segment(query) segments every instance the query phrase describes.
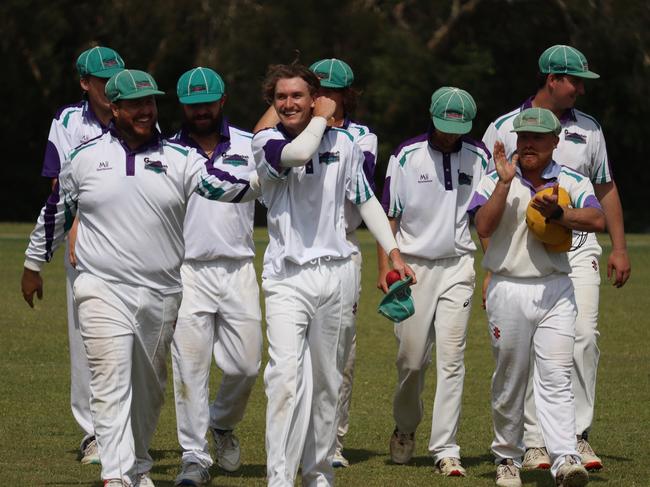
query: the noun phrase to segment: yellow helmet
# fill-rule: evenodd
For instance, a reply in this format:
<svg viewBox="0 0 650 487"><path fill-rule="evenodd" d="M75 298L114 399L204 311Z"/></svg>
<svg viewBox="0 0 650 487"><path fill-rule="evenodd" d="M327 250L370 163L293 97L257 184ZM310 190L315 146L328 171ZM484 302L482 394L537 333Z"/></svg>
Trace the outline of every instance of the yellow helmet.
<svg viewBox="0 0 650 487"><path fill-rule="evenodd" d="M529 229L533 235L543 243L549 252L566 252L571 248L572 238L572 234L571 230L553 221L549 221L536 209L532 205L535 198L545 195L551 195L553 192L553 187L549 187L541 190L531 200L528 205L526 213L526 222ZM564 208L568 207L570 203L570 199L567 192L564 188L558 187L558 205Z"/></svg>

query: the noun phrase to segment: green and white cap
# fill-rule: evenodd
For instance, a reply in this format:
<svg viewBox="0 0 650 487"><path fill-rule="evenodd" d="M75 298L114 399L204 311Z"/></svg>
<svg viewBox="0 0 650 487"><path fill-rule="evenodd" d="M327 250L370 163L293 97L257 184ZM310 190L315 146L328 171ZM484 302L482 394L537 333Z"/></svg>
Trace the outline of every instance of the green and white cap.
<svg viewBox="0 0 650 487"><path fill-rule="evenodd" d="M412 279L409 275L406 279L397 281L390 286L387 293L381 301L378 307L378 312L387 318L394 322L400 322L405 320L415 313L414 302L411 294L410 285Z"/></svg>
<svg viewBox="0 0 650 487"><path fill-rule="evenodd" d="M589 70L586 57L579 51L571 46L563 45L555 45L545 50L541 55L538 61L540 72L546 74L566 74L578 77L592 79L596 79L601 76Z"/></svg>
<svg viewBox="0 0 650 487"><path fill-rule="evenodd" d="M165 93L159 90L155 81L151 75L143 71L137 70L129 70L125 69L111 77L108 81L105 87L105 93L109 101L113 102L121 100L142 98L153 95L162 95Z"/></svg>
<svg viewBox="0 0 650 487"><path fill-rule="evenodd" d="M106 47L97 46L82 52L77 59L76 66L80 76L93 76L103 78L109 78L125 69L125 63L117 52L110 48Z"/></svg>
<svg viewBox="0 0 650 487"><path fill-rule="evenodd" d="M225 85L221 77L213 69L202 67L196 67L184 73L179 79L177 83L177 93L180 103L185 104L189 104L208 103L220 100L223 96L225 92Z"/></svg>
<svg viewBox="0 0 650 487"><path fill-rule="evenodd" d="M354 76L352 70L348 64L335 58L320 60L312 64L309 69L319 78L321 86L325 88L343 89L351 86L354 80Z"/></svg>
<svg viewBox="0 0 650 487"><path fill-rule="evenodd" d="M475 117L477 112L477 107L475 102L471 95L464 90L454 87L442 87L435 91L431 98L430 112L435 128L444 133L457 134L466 134L472 129L472 121Z"/></svg>
<svg viewBox="0 0 650 487"><path fill-rule="evenodd" d="M523 132L550 133L559 134L561 130L561 125L558 119L550 110L542 108L529 108L520 112L513 120L513 130L510 132Z"/></svg>

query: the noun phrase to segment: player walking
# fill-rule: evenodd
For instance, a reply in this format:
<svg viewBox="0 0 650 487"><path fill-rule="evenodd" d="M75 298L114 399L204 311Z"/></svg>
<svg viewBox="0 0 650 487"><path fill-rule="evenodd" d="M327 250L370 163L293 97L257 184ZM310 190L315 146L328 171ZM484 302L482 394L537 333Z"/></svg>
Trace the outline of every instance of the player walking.
<svg viewBox="0 0 650 487"><path fill-rule="evenodd" d="M114 119L109 131L71 152L60 173L58 183L43 209L30 239L22 282L23 297L32 306L34 293L42 297L41 268L61 242L75 214L80 218L77 250L79 275L75 281L73 291L78 310L80 327L91 373L91 407L105 485L151 487L153 483L149 475L153 462L148 450L158 419L163 400L166 377L165 361L181 297L180 268L183 256L183 223L189 196L196 191L209 198L225 201L241 201L256 197L248 182L210 165L194 150L161 139L156 127L157 111L154 95L162 94L150 74L135 70L124 70L112 77L105 87Z"/></svg>
<svg viewBox="0 0 650 487"><path fill-rule="evenodd" d="M96 46L81 53L77 60L76 65L80 78L79 82L84 95L83 100L75 104L62 107L52 121L43 163L42 176L51 178L53 188L68 154L76 147L102 134L106 129L112 117L110 105L104 92L105 84L112 75L124 69L124 62L118 53L108 47ZM96 464L100 463L90 409L90 373L81 335L75 306L72 293L72 287L78 274L70 260L70 253L66 250L65 257L67 311L71 372L71 386L70 397L73 416L85 434L80 444L80 458L82 464ZM76 228L71 231L71 241Z"/></svg>
<svg viewBox="0 0 650 487"><path fill-rule="evenodd" d="M484 143L491 149L498 140L504 144L507 158L516 151L516 135L511 132L515 116L526 108L539 107L551 110L559 119L562 127L558 145L553 155L554 160L586 176L591 180L606 217L612 248L608 261L608 278L612 276L616 287L622 287L630 276L630 263L626 248L622 210L617 188L612 176L602 128L592 117L574 108L577 97L585 93L584 80L600 77L588 69L587 60L581 52L569 46L555 45L544 51L539 59L539 88L536 94L524 102L522 106L500 117L489 126L483 138ZM593 421L595 400L597 370L600 353L597 344L599 333L597 328L600 276L597 263L602 251L593 232L587 235L585 244L569 254L571 269L570 277L573 283L578 311L572 380L576 406L576 431L578 438L578 450L587 469L602 469L602 462L588 442L588 435ZM528 392L526 403L526 425L524 439L527 449L523 468L548 468L549 460L544 441L539 430L531 387Z"/></svg>
<svg viewBox="0 0 650 487"><path fill-rule="evenodd" d="M588 483L588 473L581 464L575 434L575 413L571 382L571 368L575 336L576 309L572 281L567 277L571 270L566 253L552 252L531 234L526 223L526 210L532 198L535 206L546 219L573 230L594 232L604 230L605 218L588 178L555 162L552 157L562 129L559 121L548 109L530 108L519 113L512 122L517 138L517 151L510 162L506 157L503 144L495 143L494 158L496 169L483 177L468 209L474 213L478 235L490 240L482 265L493 274L487 292L486 306L493 351L496 363L492 381L492 410L495 436L492 446L497 465L496 485L504 487L521 487L519 472L524 451L523 436L524 431L523 410L531 358L534 362L534 398L541 428L551 460L551 472L558 486L579 487ZM558 185L566 190L570 199L570 208L558 205ZM554 187L554 196L534 196L539 190Z"/></svg>
<svg viewBox="0 0 650 487"><path fill-rule="evenodd" d="M176 485L205 485L210 479L208 469L213 463L205 436L209 428L215 440L217 464L225 471L237 471L241 465L239 441L232 431L242 418L260 366L262 335L258 285L253 262L254 253L253 230L254 201L236 205L211 201L193 194L189 200L184 226L185 255L181 272L183 295L172 343L172 355L178 439L182 449L182 470L176 479ZM225 83L213 69L198 67L185 72L178 80L177 94L183 109L184 126L170 141L192 148L209 160L209 164L243 179L255 169L251 148L252 135L229 124L222 111L226 100ZM211 360L213 354L218 367L224 372L217 397L210 407L208 389Z"/></svg>
<svg viewBox="0 0 650 487"><path fill-rule="evenodd" d="M403 262L385 217L363 173L364 154L346 130L327 126L327 121L335 114L336 102L324 96L316 97L320 81L307 67L295 64L271 66L264 83L265 98L274 107L281 122L277 127L257 132L253 140L253 150L262 187L263 198L268 207L268 223L270 242L265 253L263 277L270 359L265 371L265 385L268 399L266 437L268 485L273 486L292 486L301 461L303 485L334 485L332 462L335 446L335 427L336 407L344 369L354 330L351 310L358 290L357 274L350 258L355 249L347 242L344 203L347 198L356 204L369 229L387 251L402 277L414 274Z"/></svg>
<svg viewBox="0 0 650 487"><path fill-rule="evenodd" d="M475 277L473 253L476 249L470 233L467 207L491 156L483 144L467 137L476 114L476 105L469 92L453 87L442 87L432 94L430 110L433 125L428 132L402 143L389 159L382 202L406 261L418 275L419 282L412 291L416 314L400 323L395 323L395 332L399 345L397 360L398 382L393 401L393 413L396 426L390 440L390 452L393 463L404 464L411 460L415 446L415 431L423 416L422 396L426 370L431 360L432 347L435 342L437 382L429 446L438 472L448 476L466 476L460 461L460 450L456 438L459 425L464 376L464 352ZM386 254L378 248L379 266L379 287L387 293L386 274L390 271Z"/></svg>

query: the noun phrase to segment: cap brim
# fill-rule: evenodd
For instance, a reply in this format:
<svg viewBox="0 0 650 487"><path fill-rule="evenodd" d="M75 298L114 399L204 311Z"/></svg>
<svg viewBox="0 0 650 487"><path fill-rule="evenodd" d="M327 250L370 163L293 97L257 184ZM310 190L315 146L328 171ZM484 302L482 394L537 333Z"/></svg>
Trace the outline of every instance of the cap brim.
<svg viewBox="0 0 650 487"><path fill-rule="evenodd" d="M556 132L545 127L535 126L527 126L525 127L521 127L514 129L514 128L510 131L516 133L521 132L544 133L548 133L557 135Z"/></svg>
<svg viewBox="0 0 650 487"><path fill-rule="evenodd" d="M192 95L184 96L179 97L179 102L182 104L192 104L209 103L219 101L223 96L223 94L196 94Z"/></svg>
<svg viewBox="0 0 650 487"><path fill-rule="evenodd" d="M454 134L458 134L462 135L470 132L472 128L472 120L463 122L459 121L453 121L432 117L432 120L435 128L441 132L445 133Z"/></svg>
<svg viewBox="0 0 650 487"><path fill-rule="evenodd" d="M96 72L92 73L88 73L87 75L96 77L101 78L110 78L114 75L124 70L125 69L121 67L117 67L115 68L111 68Z"/></svg>
<svg viewBox="0 0 650 487"><path fill-rule="evenodd" d="M146 89L135 92L129 95L122 96L116 99L116 101L130 99L135 99L158 95L163 95L166 93L160 90L150 89Z"/></svg>
<svg viewBox="0 0 650 487"><path fill-rule="evenodd" d="M581 71L579 72L571 72L565 73L573 76L578 77L589 79L596 79L600 78L600 75L594 72L590 71Z"/></svg>

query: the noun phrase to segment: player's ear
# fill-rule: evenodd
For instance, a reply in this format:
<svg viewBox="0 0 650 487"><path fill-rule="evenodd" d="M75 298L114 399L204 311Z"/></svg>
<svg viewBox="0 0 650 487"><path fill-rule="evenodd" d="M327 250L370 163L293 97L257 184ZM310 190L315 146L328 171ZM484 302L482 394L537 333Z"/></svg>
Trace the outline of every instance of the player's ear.
<svg viewBox="0 0 650 487"><path fill-rule="evenodd" d="M118 114L119 110L119 106L114 102L111 102L110 105L111 111L114 119L115 118L116 118Z"/></svg>
<svg viewBox="0 0 650 487"><path fill-rule="evenodd" d="M80 85L81 89L85 92L89 91L90 87L90 85L87 77L81 77L80 80Z"/></svg>
<svg viewBox="0 0 650 487"><path fill-rule="evenodd" d="M220 100L220 107L222 110L226 102L228 97L227 94L223 94Z"/></svg>

